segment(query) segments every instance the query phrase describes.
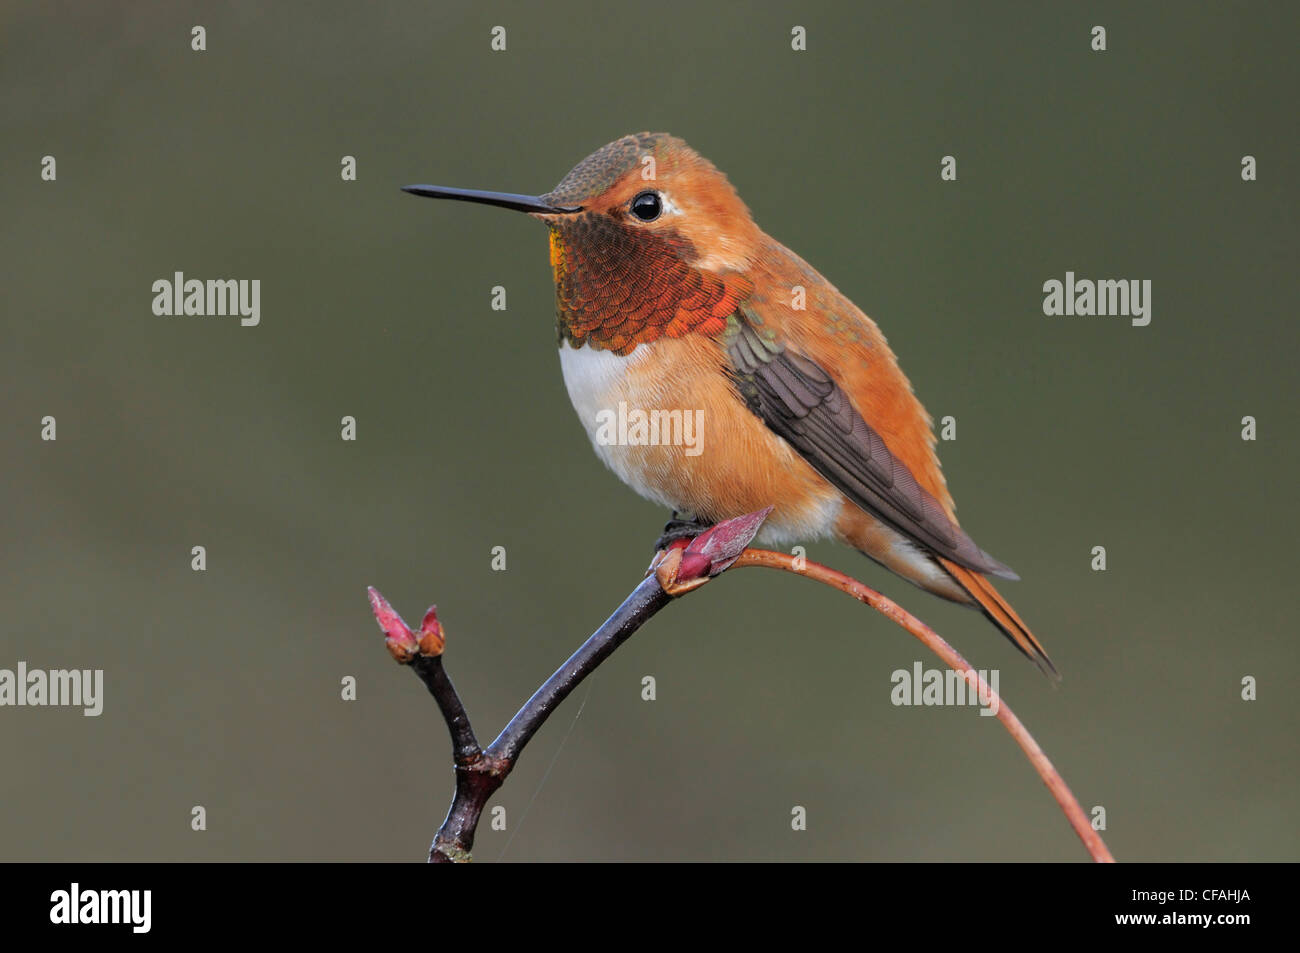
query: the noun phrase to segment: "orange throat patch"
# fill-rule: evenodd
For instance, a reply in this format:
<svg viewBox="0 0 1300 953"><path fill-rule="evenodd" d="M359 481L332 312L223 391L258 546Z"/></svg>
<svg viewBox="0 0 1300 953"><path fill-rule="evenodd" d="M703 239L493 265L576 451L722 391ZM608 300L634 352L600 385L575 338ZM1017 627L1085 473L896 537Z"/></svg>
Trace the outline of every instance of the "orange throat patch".
<svg viewBox="0 0 1300 953"><path fill-rule="evenodd" d="M629 354L637 345L664 337L676 338L689 334L719 335L726 327L726 320L753 288L748 280L738 274L721 276L690 266L695 251L687 240L671 232L652 235L635 233L607 215L588 212L550 223L550 257L556 289L557 333L560 341L568 340L576 348L586 344L621 355Z"/></svg>

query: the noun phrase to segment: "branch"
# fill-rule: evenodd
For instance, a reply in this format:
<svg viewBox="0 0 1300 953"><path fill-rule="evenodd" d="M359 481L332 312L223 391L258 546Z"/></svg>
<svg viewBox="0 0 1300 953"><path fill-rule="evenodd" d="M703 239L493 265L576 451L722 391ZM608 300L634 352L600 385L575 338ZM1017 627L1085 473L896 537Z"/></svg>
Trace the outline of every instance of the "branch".
<svg viewBox="0 0 1300 953"><path fill-rule="evenodd" d="M442 665L445 637L433 606L426 612L418 637L373 587L369 589L372 607L394 659L413 668L433 695L451 735L456 783L451 807L430 848L430 862L469 862L477 825L487 801L502 786L528 742L570 693L640 627L673 599L696 589L733 566L778 569L809 577L846 593L876 609L924 643L995 706L997 716L1037 770L1094 860L1113 863L1113 858L1058 772L1014 713L943 638L892 601L849 576L812 561L799 570L792 556L747 547L772 508L712 526L689 543L679 542L657 554L645 578L584 644L535 692L490 746L480 748L463 704Z"/></svg>
<svg viewBox="0 0 1300 953"><path fill-rule="evenodd" d="M1064 780L1021 721L959 653L932 629L891 600L855 579L821 564L804 560L804 569L798 569L792 556L767 550L747 549L734 564L735 567L757 567L778 569L808 577L845 593L877 610L922 642L977 690L981 699L988 699L998 718L1025 754L1048 788L1094 861L1114 863L1113 857Z"/></svg>
<svg viewBox="0 0 1300 953"><path fill-rule="evenodd" d="M605 622L534 694L509 723L490 747L491 752L512 763L550 715L578 684L592 672L651 617L671 601L672 596L665 592L653 574L645 578Z"/></svg>
<svg viewBox="0 0 1300 953"><path fill-rule="evenodd" d="M754 537L771 508L713 526L685 546L659 552L646 577L584 644L540 687L487 749L480 749L464 707L441 662L446 639L433 607L429 607L418 637L377 590L369 588L371 604L391 654L399 663L411 665L434 697L451 734L456 776L452 805L430 848L430 862L469 862L477 825L487 801L502 785L529 741L568 695L643 624L676 597L699 587L731 566Z"/></svg>

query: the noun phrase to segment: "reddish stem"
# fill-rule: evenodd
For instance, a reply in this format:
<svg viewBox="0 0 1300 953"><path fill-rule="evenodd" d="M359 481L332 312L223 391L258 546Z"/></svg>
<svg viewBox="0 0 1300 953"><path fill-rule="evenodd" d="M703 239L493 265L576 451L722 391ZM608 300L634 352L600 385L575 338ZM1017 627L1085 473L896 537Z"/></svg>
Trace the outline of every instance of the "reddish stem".
<svg viewBox="0 0 1300 953"><path fill-rule="evenodd" d="M886 597L853 578L819 563L803 560L803 568L796 568L795 557L782 553L757 549L745 549L732 568L755 567L778 569L810 578L839 590L874 608L918 639L953 669L964 675L974 671L964 657L928 626ZM1113 864L1114 858L1064 780L1029 732L1007 704L1003 702L978 674L974 673L978 691L996 707L996 715L1035 768L1094 861Z"/></svg>

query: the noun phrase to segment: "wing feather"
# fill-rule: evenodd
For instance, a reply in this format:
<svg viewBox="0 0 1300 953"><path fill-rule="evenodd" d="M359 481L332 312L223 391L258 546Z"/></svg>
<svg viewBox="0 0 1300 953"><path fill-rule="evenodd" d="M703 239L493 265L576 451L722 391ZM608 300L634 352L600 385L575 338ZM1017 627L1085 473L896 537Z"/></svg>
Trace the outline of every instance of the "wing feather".
<svg viewBox="0 0 1300 953"><path fill-rule="evenodd" d="M919 484L916 478L856 410L846 394L823 368L806 356L767 340L740 312L733 318L723 339L737 389L752 411L799 453L817 471L856 504L930 552L976 572L1012 579L1018 578L1011 569L979 548L947 515L939 502Z"/></svg>

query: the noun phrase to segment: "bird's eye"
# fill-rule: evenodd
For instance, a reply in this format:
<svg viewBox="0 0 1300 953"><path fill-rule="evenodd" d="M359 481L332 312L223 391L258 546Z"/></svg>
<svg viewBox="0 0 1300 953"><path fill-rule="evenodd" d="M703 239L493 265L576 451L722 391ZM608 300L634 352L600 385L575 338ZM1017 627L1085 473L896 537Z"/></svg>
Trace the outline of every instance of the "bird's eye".
<svg viewBox="0 0 1300 953"><path fill-rule="evenodd" d="M649 222L658 218L662 211L662 203L660 195L654 191L646 191L638 194L632 201L630 205L630 210L635 217L644 222Z"/></svg>

